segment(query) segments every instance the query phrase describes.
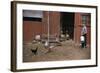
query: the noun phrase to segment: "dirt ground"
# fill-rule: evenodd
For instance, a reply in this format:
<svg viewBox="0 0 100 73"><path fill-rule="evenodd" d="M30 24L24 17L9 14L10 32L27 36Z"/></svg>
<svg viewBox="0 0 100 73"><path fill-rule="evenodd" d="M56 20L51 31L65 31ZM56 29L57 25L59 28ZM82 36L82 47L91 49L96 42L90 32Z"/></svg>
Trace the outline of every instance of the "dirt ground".
<svg viewBox="0 0 100 73"><path fill-rule="evenodd" d="M48 49L47 51L47 48L44 48L44 47L40 49L38 49L37 54L38 55L34 55L31 51L30 48L31 50L30 46L31 44L24 45L23 52L23 62L32 62L47 61L52 61L67 60L77 60L90 59L91 57L91 49L89 48L82 48L78 45L74 45L76 44L71 40L67 40L63 42L61 42L62 45L61 46L57 46L52 48L52 52L47 53Z"/></svg>

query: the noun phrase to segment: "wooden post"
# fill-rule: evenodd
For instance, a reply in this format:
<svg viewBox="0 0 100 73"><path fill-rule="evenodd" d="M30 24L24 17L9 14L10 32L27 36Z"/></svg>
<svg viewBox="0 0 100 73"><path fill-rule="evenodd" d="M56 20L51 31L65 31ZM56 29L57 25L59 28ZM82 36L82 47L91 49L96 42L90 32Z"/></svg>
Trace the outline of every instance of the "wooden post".
<svg viewBox="0 0 100 73"><path fill-rule="evenodd" d="M49 10L48 12L48 46L49 44L50 39L49 41L50 34L50 29L49 18Z"/></svg>

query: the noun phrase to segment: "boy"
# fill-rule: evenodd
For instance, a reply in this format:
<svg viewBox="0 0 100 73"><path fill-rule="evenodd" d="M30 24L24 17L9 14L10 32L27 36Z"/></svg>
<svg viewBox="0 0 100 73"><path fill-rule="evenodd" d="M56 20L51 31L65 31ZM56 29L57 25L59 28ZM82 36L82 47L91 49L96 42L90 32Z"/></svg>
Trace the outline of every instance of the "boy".
<svg viewBox="0 0 100 73"><path fill-rule="evenodd" d="M84 47L88 46L87 45L87 28L85 24L84 23L81 31L81 33L84 37Z"/></svg>

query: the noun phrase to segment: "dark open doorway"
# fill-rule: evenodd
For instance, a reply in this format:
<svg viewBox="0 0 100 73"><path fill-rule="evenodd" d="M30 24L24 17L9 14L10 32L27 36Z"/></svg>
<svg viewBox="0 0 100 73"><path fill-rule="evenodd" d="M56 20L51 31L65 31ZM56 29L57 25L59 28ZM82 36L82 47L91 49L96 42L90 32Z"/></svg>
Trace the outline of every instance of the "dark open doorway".
<svg viewBox="0 0 100 73"><path fill-rule="evenodd" d="M67 33L69 34L70 39L74 39L74 13L68 12L61 12L61 30L64 35Z"/></svg>

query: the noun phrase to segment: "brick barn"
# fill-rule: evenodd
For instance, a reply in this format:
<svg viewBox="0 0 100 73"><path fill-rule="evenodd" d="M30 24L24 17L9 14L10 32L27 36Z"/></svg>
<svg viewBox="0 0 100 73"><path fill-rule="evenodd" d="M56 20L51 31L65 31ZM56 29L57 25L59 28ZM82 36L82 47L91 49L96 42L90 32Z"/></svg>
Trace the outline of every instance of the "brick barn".
<svg viewBox="0 0 100 73"><path fill-rule="evenodd" d="M69 33L70 39L71 39L77 44L81 43L80 42L80 38L82 26L82 24L85 24L87 28L87 42L88 46L90 46L90 42L91 38L90 39L91 31L91 22L90 24L91 15L88 13L78 13L72 12L74 13L68 12L61 12L51 11L47 12L49 11L45 11L29 10L23 10L23 41L25 42L29 42L33 40L36 35L40 35L42 37L46 36L47 34L48 36L48 28L49 30L49 35L52 35L59 38L59 37L61 34L62 31L64 35L65 34L67 30L68 35ZM49 23L49 28L48 26Z"/></svg>

